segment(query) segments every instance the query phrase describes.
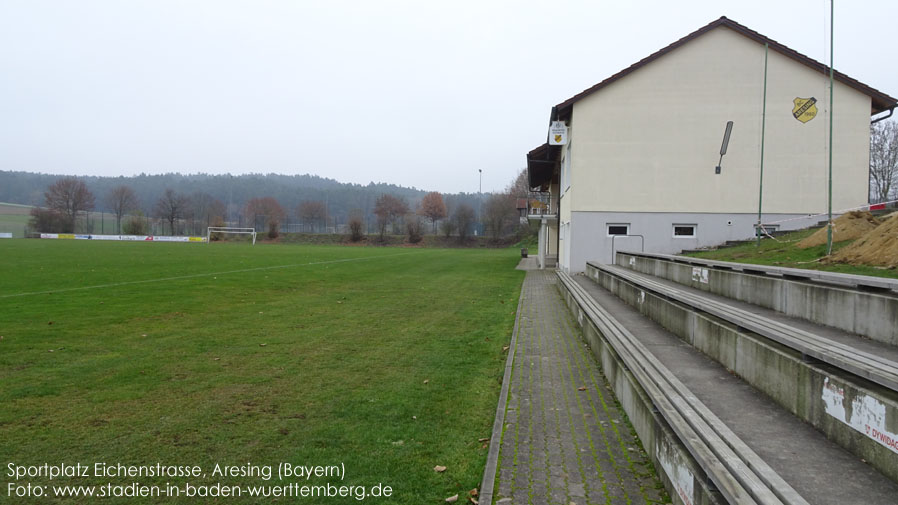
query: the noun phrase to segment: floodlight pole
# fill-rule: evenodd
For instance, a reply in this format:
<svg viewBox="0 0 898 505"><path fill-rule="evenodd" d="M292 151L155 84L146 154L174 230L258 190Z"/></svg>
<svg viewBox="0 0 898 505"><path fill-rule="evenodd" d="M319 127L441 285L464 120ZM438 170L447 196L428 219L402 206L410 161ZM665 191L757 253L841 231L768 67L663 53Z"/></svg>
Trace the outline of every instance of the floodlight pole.
<svg viewBox="0 0 898 505"><path fill-rule="evenodd" d="M828 214L827 237L827 255L832 254L832 242L833 238L832 233L832 168L833 128L833 94L834 72L833 68L834 58L834 45L833 41L834 35L834 0L831 0L831 35L830 39L831 43L830 65L829 122L829 150L828 173Z"/></svg>
<svg viewBox="0 0 898 505"><path fill-rule="evenodd" d="M760 247L761 239L762 217L762 206L763 184L765 138L766 118L766 105L767 83L768 62L769 44L765 42L765 54L764 77L763 92L761 146L760 161L759 192L759 196L758 219L756 232L757 238L757 247Z"/></svg>
<svg viewBox="0 0 898 505"><path fill-rule="evenodd" d="M478 169L479 175L479 179L478 202L478 218L480 231L480 235L484 234L483 233L482 214L482 169Z"/></svg>

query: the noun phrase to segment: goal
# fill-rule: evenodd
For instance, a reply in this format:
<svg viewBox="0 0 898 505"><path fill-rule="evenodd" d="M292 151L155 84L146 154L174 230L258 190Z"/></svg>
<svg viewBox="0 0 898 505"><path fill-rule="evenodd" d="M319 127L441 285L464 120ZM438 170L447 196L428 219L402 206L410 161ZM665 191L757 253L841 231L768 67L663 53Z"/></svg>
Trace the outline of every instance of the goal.
<svg viewBox="0 0 898 505"><path fill-rule="evenodd" d="M256 232L254 228L221 227L207 227L206 243L211 243L211 237L212 233L235 234L248 234L252 236L252 244L254 245L256 241Z"/></svg>

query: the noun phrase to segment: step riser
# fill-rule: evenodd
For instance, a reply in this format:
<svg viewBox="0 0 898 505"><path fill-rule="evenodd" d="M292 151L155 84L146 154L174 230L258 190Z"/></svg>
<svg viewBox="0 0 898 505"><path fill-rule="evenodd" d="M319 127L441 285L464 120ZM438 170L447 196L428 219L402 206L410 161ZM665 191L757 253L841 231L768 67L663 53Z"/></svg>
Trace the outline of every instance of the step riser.
<svg viewBox="0 0 898 505"><path fill-rule="evenodd" d="M587 266L589 277L655 322L715 360L797 416L820 430L830 439L865 460L891 479L898 481L898 447L893 450L873 439L880 433L879 439L887 444L888 433L893 440L898 438L898 393L845 373L827 365L807 363L798 352L708 314L698 313L685 305L653 294L606 272ZM883 421L877 422L865 408L855 409L856 404L884 412ZM835 405L842 396L846 408ZM845 421L853 422L854 428Z"/></svg>
<svg viewBox="0 0 898 505"><path fill-rule="evenodd" d="M718 491L709 488L707 476L663 418L654 409L653 404L634 376L625 367L622 361L594 324L585 314L572 294L560 284L559 288L566 303L573 313L591 350L601 364L603 374L609 382L647 452L651 455L655 467L674 503L685 503L678 495L691 489L690 502L696 505L723 505L727 502Z"/></svg>
<svg viewBox="0 0 898 505"><path fill-rule="evenodd" d="M790 316L837 328L893 345L898 345L898 297L829 286L821 286L781 278L752 275L741 272L699 267L653 258L617 253L616 262L619 266L712 293L778 311Z"/></svg>

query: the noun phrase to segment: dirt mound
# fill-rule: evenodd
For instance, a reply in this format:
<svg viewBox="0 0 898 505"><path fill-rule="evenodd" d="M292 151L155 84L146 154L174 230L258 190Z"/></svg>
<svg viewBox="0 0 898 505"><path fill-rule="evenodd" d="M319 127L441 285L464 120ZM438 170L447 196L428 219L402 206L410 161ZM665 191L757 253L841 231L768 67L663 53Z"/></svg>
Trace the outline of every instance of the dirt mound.
<svg viewBox="0 0 898 505"><path fill-rule="evenodd" d="M878 226L880 222L868 211L853 211L844 214L833 221L833 243L846 240L857 239ZM812 235L797 243L797 247L802 248L807 248L821 245L827 243L827 227L825 226Z"/></svg>
<svg viewBox="0 0 898 505"><path fill-rule="evenodd" d="M850 245L836 252L831 259L836 262L842 262L854 264L862 264L892 267L898 266L898 214L893 214L887 220L874 229L868 232Z"/></svg>

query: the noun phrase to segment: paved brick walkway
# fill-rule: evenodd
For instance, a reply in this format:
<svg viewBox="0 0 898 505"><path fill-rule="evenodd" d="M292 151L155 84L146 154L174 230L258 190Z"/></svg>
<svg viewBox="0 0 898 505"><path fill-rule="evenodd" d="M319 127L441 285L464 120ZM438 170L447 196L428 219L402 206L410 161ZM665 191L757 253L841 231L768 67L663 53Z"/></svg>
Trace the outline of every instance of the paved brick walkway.
<svg viewBox="0 0 898 505"><path fill-rule="evenodd" d="M595 359L580 337L579 329L557 290L554 272L528 271L523 287L518 330L504 429L499 455L498 475L493 502L500 505L547 504L567 505L664 503L662 491L650 463L607 385Z"/></svg>

